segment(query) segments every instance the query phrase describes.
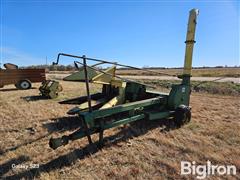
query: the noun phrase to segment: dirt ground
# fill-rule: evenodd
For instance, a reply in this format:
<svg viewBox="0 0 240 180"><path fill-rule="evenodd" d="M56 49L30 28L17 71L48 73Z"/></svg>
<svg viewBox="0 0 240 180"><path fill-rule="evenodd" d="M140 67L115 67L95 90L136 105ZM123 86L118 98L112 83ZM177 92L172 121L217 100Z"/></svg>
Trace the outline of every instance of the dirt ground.
<svg viewBox="0 0 240 180"><path fill-rule="evenodd" d="M86 138L79 140L73 142L56 150L52 150L48 145L50 137L57 137L64 134L68 134L78 128L79 120L74 117L70 117L65 113L75 105L59 105L58 101L71 97L84 95L85 91L84 84L61 81L64 90L58 98L53 100L48 100L39 98L38 93L39 84L33 84L37 88L24 91L16 90L14 86L10 85L0 90L0 177L8 179L30 179L34 178L39 179L153 179L194 179L196 176L180 176L180 163L182 160L187 161L196 161L197 164L206 164L207 160L215 164L226 165L234 164L237 168L237 176L222 176L223 179L238 179L240 171L240 97L236 96L225 96L195 93L191 94L192 119L190 123L178 129L172 128L172 122L168 120L162 120L151 122L145 121L141 121L109 130L105 131L105 146L101 149L97 149L96 144L88 145ZM91 90L95 91L100 87L91 85ZM212 176L207 179L218 179L221 177L216 176ZM14 168L12 164L19 165L18 168ZM94 136L93 141L98 139Z"/></svg>

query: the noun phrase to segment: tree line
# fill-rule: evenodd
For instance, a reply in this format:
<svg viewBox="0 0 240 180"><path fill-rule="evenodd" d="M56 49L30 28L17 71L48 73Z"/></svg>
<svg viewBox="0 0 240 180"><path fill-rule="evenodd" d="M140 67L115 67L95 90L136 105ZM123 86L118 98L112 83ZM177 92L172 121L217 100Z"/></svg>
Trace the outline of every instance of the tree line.
<svg viewBox="0 0 240 180"><path fill-rule="evenodd" d="M48 71L75 71L76 69L74 65L43 65L31 65L29 66L23 66L18 68L23 69L27 69L29 68L34 69L38 69L42 68L47 70ZM239 68L239 66L228 66L224 65L226 66L220 66L210 67L206 66L200 67L193 67L193 69L199 69L222 68ZM169 68L163 67L157 67L143 66L143 69L182 69L182 67L173 67ZM117 69L126 70L130 70L130 68L119 68ZM97 68L101 69L105 69L100 66Z"/></svg>

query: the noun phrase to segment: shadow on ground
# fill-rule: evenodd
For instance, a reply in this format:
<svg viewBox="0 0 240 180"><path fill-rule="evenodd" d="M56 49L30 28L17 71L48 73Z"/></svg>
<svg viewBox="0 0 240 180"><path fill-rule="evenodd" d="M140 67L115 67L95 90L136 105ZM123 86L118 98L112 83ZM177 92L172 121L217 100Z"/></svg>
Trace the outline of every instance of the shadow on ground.
<svg viewBox="0 0 240 180"><path fill-rule="evenodd" d="M20 91L20 89L14 88L9 88L5 89L0 89L0 92L4 92L13 91ZM38 89L34 87L33 87L31 89ZM26 90L22 90L22 91L26 91ZM27 91L28 90L29 90L28 88Z"/></svg>
<svg viewBox="0 0 240 180"><path fill-rule="evenodd" d="M79 116L68 116L64 117L51 119L51 122L50 122L43 124L43 127L47 129L49 133L50 132L57 132L61 131L61 132L74 130L82 126L82 122Z"/></svg>
<svg viewBox="0 0 240 180"><path fill-rule="evenodd" d="M46 128L48 132L48 133L37 138L32 140L27 141L23 143L7 149L3 150L0 149L0 155L3 155L8 152L13 151L21 147L26 145L31 144L40 140L51 135L51 134L55 132L59 132L70 131L75 130L82 126L82 122L79 118L78 116L65 116L67 117L55 118L51 119L51 122L46 122L48 123L43 124L43 128ZM32 130L31 126L30 128L24 128L27 130ZM15 132L16 131L18 132L19 130L10 130Z"/></svg>
<svg viewBox="0 0 240 180"><path fill-rule="evenodd" d="M40 140L52 134L52 132L50 132L46 134L37 138L26 142L15 146L7 149L3 150L0 149L0 155L3 155L11 151L13 151L23 146L25 146L31 144Z"/></svg>
<svg viewBox="0 0 240 180"><path fill-rule="evenodd" d="M100 150L99 145L98 147L98 142L94 142L94 143L88 145L81 149L77 149L67 154L58 157L44 164L41 164L38 169L31 169L9 176L3 178L10 179L23 179L21 178L29 179L33 179L39 177L41 173L46 172L48 172L65 167L70 166L78 160L84 159L90 155L94 154ZM112 136L104 138L104 144L103 148L108 148L115 144L119 143L117 142L125 141L134 137L135 137L146 134L149 131L156 128L160 128L161 133L166 133L171 130L173 130L177 128L174 123L173 121L166 119L156 121L152 121L150 124L148 120L143 120L131 123L128 127L123 128L116 134ZM52 127L56 125L50 124L46 126L48 126ZM59 122L64 122L65 118L64 118Z"/></svg>
<svg viewBox="0 0 240 180"><path fill-rule="evenodd" d="M27 156L19 156L18 158L14 158L8 161L3 164L0 165L0 177L1 177L12 169L12 166L16 165L15 166L29 160L29 157Z"/></svg>
<svg viewBox="0 0 240 180"><path fill-rule="evenodd" d="M30 96L20 97L26 101L32 101L45 100L49 100L49 98L44 96L39 95L37 96Z"/></svg>

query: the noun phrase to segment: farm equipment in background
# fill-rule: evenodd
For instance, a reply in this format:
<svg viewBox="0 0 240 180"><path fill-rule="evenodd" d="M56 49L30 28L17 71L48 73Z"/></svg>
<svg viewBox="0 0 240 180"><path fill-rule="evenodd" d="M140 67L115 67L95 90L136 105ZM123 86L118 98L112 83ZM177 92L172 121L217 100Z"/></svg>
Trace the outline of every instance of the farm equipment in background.
<svg viewBox="0 0 240 180"><path fill-rule="evenodd" d="M18 69L18 66L14 64L10 63L5 63L4 66L6 69Z"/></svg>
<svg viewBox="0 0 240 180"><path fill-rule="evenodd" d="M53 99L57 97L60 91L61 92L63 89L59 82L58 81L50 80L45 80L47 81L43 81L41 86L39 88L40 94L45 97Z"/></svg>
<svg viewBox="0 0 240 180"><path fill-rule="evenodd" d="M0 69L0 88L4 87L4 85L14 84L17 89L24 90L29 89L32 87L32 83L45 81L46 79L45 73L45 69L18 69L18 66L15 65L10 63L7 63L3 66L7 69Z"/></svg>
<svg viewBox="0 0 240 180"><path fill-rule="evenodd" d="M103 136L104 130L121 125L144 119L151 121L159 119L167 118L174 121L176 125L180 127L184 124L189 122L191 118L191 109L189 106L190 95L191 91L190 86L190 81L192 64L192 60L196 23L198 13L198 9L192 9L190 12L187 32L185 58L183 75L177 76L182 80L180 84L173 84L170 93L153 92L147 89L147 85L122 78L115 74L116 66L121 66L129 68L140 69L135 67L120 64L113 62L102 60L60 53L57 60L54 64L58 64L60 56L65 56L82 59L83 62L74 61L77 68L79 64L84 65L79 70L78 76L75 74L65 78L67 80L84 81L86 84L87 95L77 98L61 102L61 103L78 104L80 105L68 111L68 115L78 115L80 121L82 121L82 127L81 127L70 135L65 135L59 138L51 138L49 142L50 148L55 149L79 138L87 137L89 142L92 143L91 136L92 134L99 133L99 145L102 146L103 142ZM114 65L114 66L105 70L101 70L87 65L87 61L94 61ZM89 83L95 83L102 84L102 92L90 95ZM150 71L154 73L158 73L160 72Z"/></svg>

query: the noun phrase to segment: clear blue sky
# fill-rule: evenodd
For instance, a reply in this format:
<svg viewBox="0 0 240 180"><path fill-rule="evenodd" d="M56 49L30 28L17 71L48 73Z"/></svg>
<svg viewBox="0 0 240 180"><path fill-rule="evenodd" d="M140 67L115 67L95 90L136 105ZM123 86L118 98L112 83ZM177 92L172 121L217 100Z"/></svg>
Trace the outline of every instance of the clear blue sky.
<svg viewBox="0 0 240 180"><path fill-rule="evenodd" d="M216 1L208 2L184 1L180 2L176 1L127 1L123 2L119 1L104 1L100 2L96 1L89 2L85 1L20 1L1 0L1 61L5 63L10 62L20 65L45 64L45 57L48 56L48 63L52 62L56 58L58 53L62 52L79 55L85 55L90 57L114 60L123 63L140 67L145 66L154 66L179 67L183 66L186 32L189 10L193 8L198 8L200 12L198 20L196 35L196 42L194 52L193 66L239 65L239 3L236 1ZM64 59L64 64L71 63L71 59Z"/></svg>

